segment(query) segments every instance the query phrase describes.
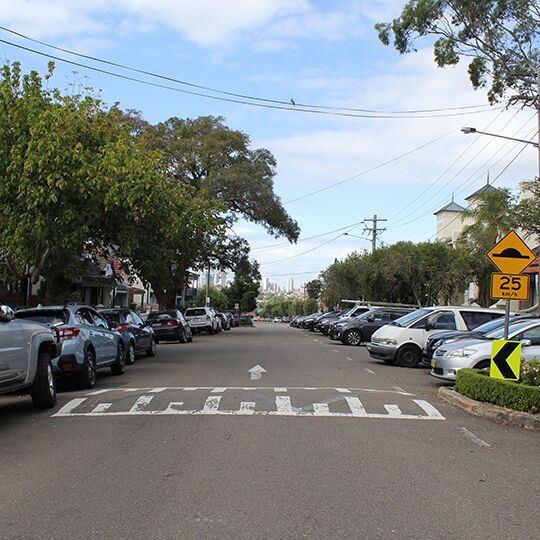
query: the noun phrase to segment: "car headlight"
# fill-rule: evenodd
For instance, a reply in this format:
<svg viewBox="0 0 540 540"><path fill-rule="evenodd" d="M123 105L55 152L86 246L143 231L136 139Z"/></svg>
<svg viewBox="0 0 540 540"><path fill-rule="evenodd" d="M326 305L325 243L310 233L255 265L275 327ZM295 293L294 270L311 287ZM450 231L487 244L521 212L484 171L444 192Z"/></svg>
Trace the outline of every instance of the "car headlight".
<svg viewBox="0 0 540 540"><path fill-rule="evenodd" d="M397 341L395 339L389 338L375 338L371 340L373 342L385 345L397 345Z"/></svg>
<svg viewBox="0 0 540 540"><path fill-rule="evenodd" d="M477 350L475 349L471 349L463 348L461 349L457 349L452 351L447 354L447 358L467 358L471 356L477 352Z"/></svg>

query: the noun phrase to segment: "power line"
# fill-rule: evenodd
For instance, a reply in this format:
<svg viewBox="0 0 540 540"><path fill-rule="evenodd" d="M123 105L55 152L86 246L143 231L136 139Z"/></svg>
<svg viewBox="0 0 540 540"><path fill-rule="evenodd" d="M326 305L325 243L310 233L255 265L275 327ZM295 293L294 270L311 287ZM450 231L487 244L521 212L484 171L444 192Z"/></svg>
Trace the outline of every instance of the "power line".
<svg viewBox="0 0 540 540"><path fill-rule="evenodd" d="M458 113L436 114L409 116L399 116L383 114L372 114L350 113L310 108L306 107L296 106L273 105L265 103L256 102L211 95L153 82L121 74L111 71L73 61L47 53L16 44L0 38L1 43L41 56L81 68L112 76L113 77L149 86L173 91L184 94L201 97L213 100L250 106L275 110L290 111L328 116L333 116L353 118L394 119L406 119L437 118L453 116L461 116L486 112L485 110Z"/></svg>
<svg viewBox="0 0 540 540"><path fill-rule="evenodd" d="M290 105L312 109L321 109L338 111L357 112L380 114L412 114L481 109L484 110L490 105L477 105L454 107L413 110L399 110L395 111L387 110L378 110L358 108L351 108L309 104L273 99L232 92L219 89L183 80L134 67L89 55L84 54L44 42L3 26L0 26L1 30L17 36L31 42L65 53L82 58L145 75L187 86L220 94L253 101L285 105L290 109Z"/></svg>
<svg viewBox="0 0 540 540"><path fill-rule="evenodd" d="M385 166L399 160L439 141L453 133L457 132L460 128L456 128L448 132L413 149L381 163L343 180L328 185L328 186L289 200L284 202L283 204L290 204L299 201L317 194L331 189L340 185L342 185Z"/></svg>

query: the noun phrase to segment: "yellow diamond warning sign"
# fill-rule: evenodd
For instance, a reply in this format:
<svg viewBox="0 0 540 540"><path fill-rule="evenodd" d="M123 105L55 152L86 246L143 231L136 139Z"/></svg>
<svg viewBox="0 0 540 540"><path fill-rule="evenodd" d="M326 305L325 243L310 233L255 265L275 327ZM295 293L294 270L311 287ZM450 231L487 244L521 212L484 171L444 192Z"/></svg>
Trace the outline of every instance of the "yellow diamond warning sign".
<svg viewBox="0 0 540 540"><path fill-rule="evenodd" d="M536 256L515 231L511 231L492 248L487 252L487 256L496 267L504 274L519 274L535 260Z"/></svg>
<svg viewBox="0 0 540 540"><path fill-rule="evenodd" d="M491 273L491 293L490 295L492 299L527 300L529 296L529 275L525 274L517 274L517 275L497 273Z"/></svg>

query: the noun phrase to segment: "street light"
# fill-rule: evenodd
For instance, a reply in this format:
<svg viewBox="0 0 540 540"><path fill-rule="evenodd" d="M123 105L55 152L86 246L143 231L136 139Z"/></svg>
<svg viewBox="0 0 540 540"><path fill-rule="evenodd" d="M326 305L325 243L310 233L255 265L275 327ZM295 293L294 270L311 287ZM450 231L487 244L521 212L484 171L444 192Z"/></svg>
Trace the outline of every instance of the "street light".
<svg viewBox="0 0 540 540"><path fill-rule="evenodd" d="M540 150L540 143L535 141L515 138L487 132L480 131L473 127L464 127L460 130L465 134L482 134L514 141L532 145Z"/></svg>

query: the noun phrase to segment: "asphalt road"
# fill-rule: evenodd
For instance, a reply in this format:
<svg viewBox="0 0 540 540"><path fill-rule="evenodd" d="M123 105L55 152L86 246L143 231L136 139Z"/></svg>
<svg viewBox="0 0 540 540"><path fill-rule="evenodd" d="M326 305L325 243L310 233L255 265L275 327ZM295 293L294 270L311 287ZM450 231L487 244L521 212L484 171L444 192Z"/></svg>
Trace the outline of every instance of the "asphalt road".
<svg viewBox="0 0 540 540"><path fill-rule="evenodd" d="M438 384L425 369L406 370L372 361L363 347L347 347L311 333L303 333L286 325L261 323L255 328L240 328L215 336L196 336L192 344L160 344L156 358L141 358L119 378L103 372L93 393L72 388L61 392L55 410L36 413L27 397L0 397L0 539L60 539L300 538L420 538L531 539L539 536L538 513L540 502L540 435L474 418L436 398ZM258 364L267 371L255 380L248 370Z"/></svg>

